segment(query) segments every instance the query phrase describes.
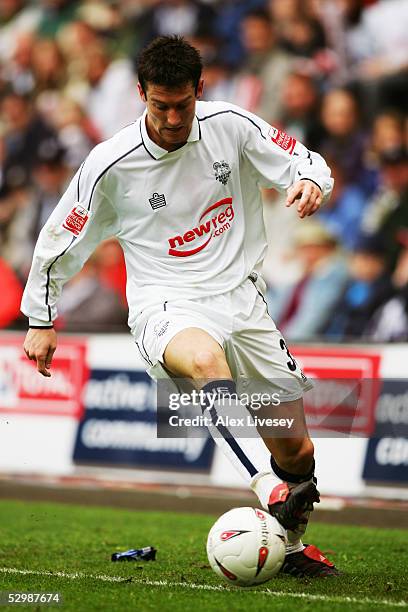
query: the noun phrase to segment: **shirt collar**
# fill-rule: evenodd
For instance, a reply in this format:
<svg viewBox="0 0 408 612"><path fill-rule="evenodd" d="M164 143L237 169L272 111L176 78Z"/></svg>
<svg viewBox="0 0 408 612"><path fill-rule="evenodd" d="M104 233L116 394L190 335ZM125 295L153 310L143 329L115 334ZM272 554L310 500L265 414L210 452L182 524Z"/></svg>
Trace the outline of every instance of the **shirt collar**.
<svg viewBox="0 0 408 612"><path fill-rule="evenodd" d="M153 159L157 160L170 152L164 149L150 139L147 130L146 126L147 108L143 114L140 120L140 131L143 145L147 152ZM196 116L194 117L190 133L187 139L187 142L193 142L197 141L201 139L201 133L200 126L198 120Z"/></svg>

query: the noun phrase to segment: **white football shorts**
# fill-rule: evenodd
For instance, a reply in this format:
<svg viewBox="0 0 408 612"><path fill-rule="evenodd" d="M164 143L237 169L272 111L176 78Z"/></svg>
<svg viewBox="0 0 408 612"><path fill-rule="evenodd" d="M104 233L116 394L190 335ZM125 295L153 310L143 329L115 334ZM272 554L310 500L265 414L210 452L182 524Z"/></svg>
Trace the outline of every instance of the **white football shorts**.
<svg viewBox="0 0 408 612"><path fill-rule="evenodd" d="M174 300L148 308L139 315L134 336L139 351L146 364L147 373L155 380L169 378L169 374L163 366L163 356L168 343L178 332L191 327L203 329L217 341L224 350L233 377L237 384L237 393L278 393L281 402L296 400L303 396L304 392L312 388L313 384L306 377L289 351L283 337L268 314L263 292L266 288L265 283L256 273L252 273L248 279L235 289L225 294L190 300L186 299Z"/></svg>

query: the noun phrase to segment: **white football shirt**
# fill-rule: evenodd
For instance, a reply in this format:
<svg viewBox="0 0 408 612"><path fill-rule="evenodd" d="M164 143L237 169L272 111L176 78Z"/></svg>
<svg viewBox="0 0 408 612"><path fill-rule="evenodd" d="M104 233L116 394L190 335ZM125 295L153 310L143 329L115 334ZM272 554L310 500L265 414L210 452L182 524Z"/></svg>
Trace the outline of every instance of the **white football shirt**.
<svg viewBox="0 0 408 612"><path fill-rule="evenodd" d="M123 248L127 271L127 294L129 306L129 325L133 331L138 313L150 305L183 298L188 299L224 293L234 289L254 270L260 270L266 247L260 187L275 188L282 192L299 179L312 179L321 189L325 200L329 197L333 184L329 169L321 156L308 150L293 138L254 115L236 106L220 102L196 102L196 114L187 143L176 151L167 152L152 141L146 132L146 113L135 122L93 149L72 180L69 187L40 233L22 302L22 310L30 319L30 325L49 325L57 316L56 306L63 284L79 270L100 241L115 235Z"/></svg>

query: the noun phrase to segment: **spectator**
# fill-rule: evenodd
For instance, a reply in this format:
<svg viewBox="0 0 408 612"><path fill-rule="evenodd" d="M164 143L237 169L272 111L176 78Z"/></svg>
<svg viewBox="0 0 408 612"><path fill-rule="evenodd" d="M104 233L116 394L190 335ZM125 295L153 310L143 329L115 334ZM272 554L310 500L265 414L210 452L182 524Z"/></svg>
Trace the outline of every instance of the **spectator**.
<svg viewBox="0 0 408 612"><path fill-rule="evenodd" d="M4 134L3 138L4 154L2 171L3 175L3 181L16 185L21 185L28 182L34 165L37 159L40 146L45 143L51 143L57 141L56 132L42 118L34 109L28 98L11 91L5 94L1 102L1 108L4 124Z"/></svg>
<svg viewBox="0 0 408 612"><path fill-rule="evenodd" d="M67 80L66 75L66 68L63 56L56 42L50 39L38 39L33 46L31 63L35 85L35 94L38 95L42 92L51 90L55 91L62 90L66 84Z"/></svg>
<svg viewBox="0 0 408 612"><path fill-rule="evenodd" d="M15 50L15 44L21 33L33 33L36 29L41 17L41 8L26 0L2 0L0 3L0 62L5 61L9 61L13 55Z"/></svg>
<svg viewBox="0 0 408 612"><path fill-rule="evenodd" d="M5 183L0 190L0 258L3 258L19 275L21 279L26 279L31 264L32 252L32 245L28 239L31 215L30 211L31 199L30 193L26 185L9 185Z"/></svg>
<svg viewBox="0 0 408 612"><path fill-rule="evenodd" d="M300 260L302 269L300 278L294 283L286 286L272 287L268 292L267 297L269 312L279 328L289 340L308 340L317 334L326 319L326 314L332 307L342 293L347 277L347 269L344 259L338 249L338 244L336 238L317 222L311 221L299 226L295 235L294 256Z"/></svg>
<svg viewBox="0 0 408 612"><path fill-rule="evenodd" d="M282 100L283 106L282 125L285 131L299 140L309 148L313 150L318 149L323 136L323 129L319 120L319 93L315 84L311 77L303 73L291 72L282 84Z"/></svg>
<svg viewBox="0 0 408 612"><path fill-rule="evenodd" d="M45 37L54 38L65 25L76 19L75 18L80 4L80 0L40 0L42 8L41 20L39 21L37 32L40 37Z"/></svg>
<svg viewBox="0 0 408 612"><path fill-rule="evenodd" d="M62 28L58 35L58 43L68 64L70 74L72 73L76 76L83 71L83 67L84 51L98 43L101 39L97 33L87 22L76 20L69 23Z"/></svg>
<svg viewBox="0 0 408 612"><path fill-rule="evenodd" d="M297 68L311 75L316 79L320 78L324 87L324 81L332 77L332 73L337 67L338 62L335 53L326 46L326 35L320 13L314 10L315 0L311 3L306 0L293 0L285 2L278 0L271 0L269 4L271 13L275 19L281 45L297 58L296 62Z"/></svg>
<svg viewBox="0 0 408 612"><path fill-rule="evenodd" d="M81 23L88 25L98 36L106 41L110 52L114 55L121 55L132 56L133 52L142 38L141 34L134 25L133 20L128 18L132 8L129 2L124 3L117 0L103 3L98 0L89 0L82 2L77 12L77 16ZM140 6L140 0L137 4Z"/></svg>
<svg viewBox="0 0 408 612"><path fill-rule="evenodd" d="M99 43L87 48L85 53L86 69L86 74L90 87L85 106L86 112L98 131L101 140L109 138L120 129L133 122L144 111L144 106L138 98L136 77L133 72L131 63L127 58L112 60L103 44Z"/></svg>
<svg viewBox="0 0 408 612"><path fill-rule="evenodd" d="M331 199L318 213L319 220L329 231L335 235L338 240L346 249L351 250L356 246L359 237L361 233L361 227L364 211L368 202L367 197L359 185L346 182L343 168L336 161L326 158L334 179L334 186Z"/></svg>
<svg viewBox="0 0 408 612"><path fill-rule="evenodd" d="M367 142L367 136L361 125L361 120L356 99L350 92L344 89L335 89L324 95L322 103L322 122L326 132L321 144L321 150L322 154L336 160L343 171L346 183L360 184L363 189L367 189L367 170L364 163L365 159L365 149Z"/></svg>
<svg viewBox="0 0 408 612"><path fill-rule="evenodd" d="M312 58L320 51L325 48L325 38L323 29L318 21L306 16L299 15L299 13L288 21L286 30L280 36L283 47L295 55Z"/></svg>
<svg viewBox="0 0 408 612"><path fill-rule="evenodd" d="M11 86L11 89L19 94L28 95L34 90L35 84L35 79L32 68L32 52L35 40L33 34L24 32L17 35L14 44L14 49L10 60L1 67L2 80Z"/></svg>
<svg viewBox="0 0 408 612"><path fill-rule="evenodd" d="M272 123L280 122L283 116L282 83L292 69L292 59L288 53L279 48L276 30L271 18L267 12L259 10L252 12L245 16L242 22L242 43L247 55L239 74L242 86L239 90L247 92L236 102L254 112L266 120Z"/></svg>
<svg viewBox="0 0 408 612"><path fill-rule="evenodd" d="M357 62L367 55L369 42L363 30L362 19L364 8L362 0L335 0L328 2L317 0L309 0L307 7L307 12L319 20L324 30L326 39L336 59L336 68L331 80L334 85L345 86L350 80L351 74Z"/></svg>
<svg viewBox="0 0 408 612"><path fill-rule="evenodd" d="M366 156L366 162L369 174L367 176L371 175L371 187L368 192L369 200L379 191L382 178L381 171L381 158L390 151L394 151L405 147L405 123L404 116L393 110L388 110L376 116L373 123L370 136L370 141L367 145ZM406 146L408 147L408 141Z"/></svg>
<svg viewBox="0 0 408 612"><path fill-rule="evenodd" d="M244 17L250 12L265 8L265 0L226 0L217 5L217 17L215 23L215 33L220 41L220 47L219 51L224 60L225 64L234 69L239 69L245 57L245 52L241 38L241 23Z"/></svg>
<svg viewBox="0 0 408 612"><path fill-rule="evenodd" d="M34 171L34 180L35 184L34 199L32 206L33 217L31 226L30 237L34 246L40 231L46 221L53 211L67 187L68 180L70 177L70 170L66 163L65 158L66 152L58 141L44 142L39 149L38 153L38 157Z"/></svg>
<svg viewBox="0 0 408 612"><path fill-rule="evenodd" d="M399 255L396 268L393 275L392 279L395 290L395 294L382 306L376 311L369 323L366 335L371 340L378 342L404 342L408 341L408 234L401 239L403 248Z"/></svg>
<svg viewBox="0 0 408 612"><path fill-rule="evenodd" d="M371 148L377 162L378 162L383 154L387 154L388 151L392 151L403 148L405 146L404 123L404 116L395 111L387 111L377 115L373 123L371 142Z"/></svg>
<svg viewBox="0 0 408 612"><path fill-rule="evenodd" d="M65 162L65 151L56 139L44 140L39 146L32 170L32 188L29 192L22 186L7 186L3 200L0 199L0 220L3 219L2 241L0 255L7 256L8 260L20 274L24 278L30 267L34 246L40 231L64 192L71 174L70 170Z"/></svg>
<svg viewBox="0 0 408 612"><path fill-rule="evenodd" d="M357 65L357 75L364 80L378 83L379 89L379 107L382 108L390 104L404 111L407 105L402 101L408 97L407 79L408 59L408 38L407 34L408 22L408 3L404 0L378 0L375 4L365 9L362 18L363 31L369 47L367 55Z"/></svg>
<svg viewBox="0 0 408 612"><path fill-rule="evenodd" d="M268 8L274 22L279 33L282 33L287 31L292 20L296 18L299 13L300 7L299 0L286 0L283 2L280 0L269 0L268 4Z"/></svg>
<svg viewBox="0 0 408 612"><path fill-rule="evenodd" d="M391 149L383 152L380 158L381 180L378 192L370 203L365 212L362 223L363 231L367 234L372 235L381 234L386 248L389 266L393 270L401 248L400 237L408 231L408 157L406 147Z"/></svg>
<svg viewBox="0 0 408 612"><path fill-rule="evenodd" d="M75 171L81 164L92 148L98 141L98 136L93 126L79 104L67 96L60 95L56 98L54 107L51 112L50 121L58 133L58 138L61 144L66 151L65 161L72 171Z"/></svg>
<svg viewBox="0 0 408 612"><path fill-rule="evenodd" d="M350 276L343 293L328 313L327 323L323 327L325 337L331 340L342 341L349 339L364 337L368 330L370 320L378 308L384 304L394 293L387 264L387 254L383 239L378 235L362 236L356 246L350 261L349 272Z"/></svg>
<svg viewBox="0 0 408 612"><path fill-rule="evenodd" d="M141 42L142 47L157 36L177 34L182 36L189 37L197 35L213 35L215 27L215 14L213 8L209 5L196 0L159 0L141 16L140 20L143 25L144 38Z"/></svg>

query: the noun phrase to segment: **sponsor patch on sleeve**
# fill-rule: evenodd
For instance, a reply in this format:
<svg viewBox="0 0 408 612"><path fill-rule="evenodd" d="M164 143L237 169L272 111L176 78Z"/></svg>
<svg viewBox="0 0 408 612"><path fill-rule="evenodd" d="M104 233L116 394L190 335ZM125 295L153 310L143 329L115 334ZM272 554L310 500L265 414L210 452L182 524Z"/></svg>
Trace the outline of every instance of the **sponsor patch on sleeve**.
<svg viewBox="0 0 408 612"><path fill-rule="evenodd" d="M296 144L296 139L289 135L283 131L272 126L269 131L269 135L272 141L284 150L291 154L293 153L294 148Z"/></svg>
<svg viewBox="0 0 408 612"><path fill-rule="evenodd" d="M77 203L67 216L62 224L63 228L64 228L76 236L80 234L84 227L89 217L89 213L84 207Z"/></svg>

